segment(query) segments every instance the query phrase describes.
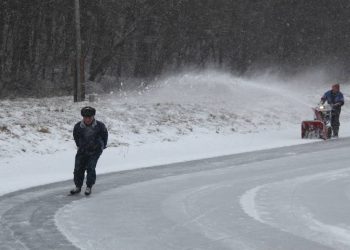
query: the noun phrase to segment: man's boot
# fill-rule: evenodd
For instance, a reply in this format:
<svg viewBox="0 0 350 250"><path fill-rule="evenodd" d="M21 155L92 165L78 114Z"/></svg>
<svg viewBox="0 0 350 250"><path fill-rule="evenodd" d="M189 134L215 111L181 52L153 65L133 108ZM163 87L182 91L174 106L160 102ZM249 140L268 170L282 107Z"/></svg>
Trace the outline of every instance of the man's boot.
<svg viewBox="0 0 350 250"><path fill-rule="evenodd" d="M72 195L77 194L81 192L81 188L80 187L76 187L74 188L71 190L70 191L71 196Z"/></svg>
<svg viewBox="0 0 350 250"><path fill-rule="evenodd" d="M87 196L91 194L91 187L86 187L85 194L86 196L87 194Z"/></svg>
<svg viewBox="0 0 350 250"><path fill-rule="evenodd" d="M333 130L333 137L338 138L338 135L339 127L334 127Z"/></svg>

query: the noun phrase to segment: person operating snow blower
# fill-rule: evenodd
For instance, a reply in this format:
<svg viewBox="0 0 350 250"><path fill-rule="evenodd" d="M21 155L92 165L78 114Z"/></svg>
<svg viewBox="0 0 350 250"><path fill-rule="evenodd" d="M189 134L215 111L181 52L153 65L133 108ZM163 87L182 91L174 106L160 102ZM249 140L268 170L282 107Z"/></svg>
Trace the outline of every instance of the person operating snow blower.
<svg viewBox="0 0 350 250"><path fill-rule="evenodd" d="M344 104L344 97L342 93L340 91L340 86L337 82L336 84L333 84L331 90L327 91L321 98L321 104L323 104L326 102L331 106L332 110L331 125L333 133L333 135L332 136L337 138L338 136L340 124L339 117L340 119L341 108Z"/></svg>
<svg viewBox="0 0 350 250"><path fill-rule="evenodd" d="M103 151L106 147L108 138L108 132L106 126L101 122L94 119L96 112L94 108L88 106L81 109L82 121L80 121L74 126L73 135L77 148L78 149L76 155L75 159L74 178L75 187L69 193L73 195L81 192L81 188L83 184L85 172L86 170L87 175L85 195L90 195L92 187L95 183L96 179L96 173L95 169L99 158Z"/></svg>

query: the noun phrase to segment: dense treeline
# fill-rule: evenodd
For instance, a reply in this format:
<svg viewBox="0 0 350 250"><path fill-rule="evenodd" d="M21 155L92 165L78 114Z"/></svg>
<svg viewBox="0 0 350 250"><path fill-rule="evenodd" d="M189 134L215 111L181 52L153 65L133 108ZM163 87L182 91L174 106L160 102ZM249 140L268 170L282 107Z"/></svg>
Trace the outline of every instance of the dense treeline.
<svg viewBox="0 0 350 250"><path fill-rule="evenodd" d="M176 70L187 66L204 67L209 65L228 69L241 74L254 67L265 67L278 65L283 70L298 70L306 66L321 64L337 65L345 69L350 66L350 1L340 0L268 0L264 1L248 0L81 0L81 31L86 80L93 81L101 81L106 76L112 76L117 79L128 78L147 78L155 76L167 70ZM0 0L0 97L16 94L66 94L72 91L72 75L75 51L74 0Z"/></svg>

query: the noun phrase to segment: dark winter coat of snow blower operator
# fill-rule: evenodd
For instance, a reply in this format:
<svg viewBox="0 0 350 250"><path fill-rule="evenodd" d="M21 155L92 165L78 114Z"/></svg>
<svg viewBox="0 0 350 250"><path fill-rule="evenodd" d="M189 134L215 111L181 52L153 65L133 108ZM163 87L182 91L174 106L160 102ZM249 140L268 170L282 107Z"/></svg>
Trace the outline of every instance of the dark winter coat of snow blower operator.
<svg viewBox="0 0 350 250"><path fill-rule="evenodd" d="M341 106L345 105L344 104L344 97L342 93L340 91L340 85L338 84L332 84L332 89L328 91L322 96L321 101L322 104L326 102L326 100L328 104L332 106L332 112L331 125L333 133L333 137L338 137L339 127L340 127L340 123L339 119L341 111Z"/></svg>
<svg viewBox="0 0 350 250"><path fill-rule="evenodd" d="M103 151L106 147L108 138L108 132L106 126L101 122L95 119L96 110L93 108L88 106L81 109L81 113L83 120L74 125L73 135L76 145L78 149L75 158L74 178L75 188L70 191L71 194L75 194L80 193L84 181L84 177L85 171L87 172L86 185L85 195L90 195L92 187L95 183L96 179L96 173L95 169L99 158Z"/></svg>

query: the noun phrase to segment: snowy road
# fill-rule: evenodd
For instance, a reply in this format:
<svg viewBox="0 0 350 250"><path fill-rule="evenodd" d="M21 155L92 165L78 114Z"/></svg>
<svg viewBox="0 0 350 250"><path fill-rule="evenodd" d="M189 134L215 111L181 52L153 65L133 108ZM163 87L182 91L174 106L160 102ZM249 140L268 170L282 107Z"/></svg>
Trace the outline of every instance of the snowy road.
<svg viewBox="0 0 350 250"><path fill-rule="evenodd" d="M70 181L20 191L0 197L0 235L1 249L190 249L308 249L350 249L350 170L348 166L350 139L340 139L330 141L241 154L144 169L116 173L99 176L93 195L87 198L83 196L69 197L65 195L71 185Z"/></svg>

